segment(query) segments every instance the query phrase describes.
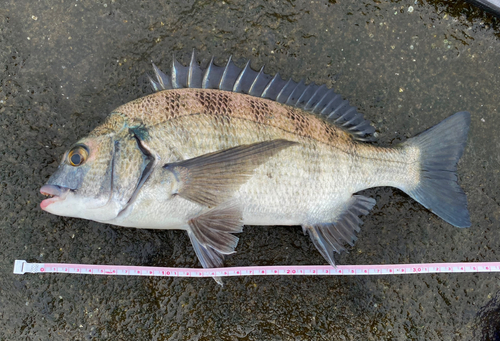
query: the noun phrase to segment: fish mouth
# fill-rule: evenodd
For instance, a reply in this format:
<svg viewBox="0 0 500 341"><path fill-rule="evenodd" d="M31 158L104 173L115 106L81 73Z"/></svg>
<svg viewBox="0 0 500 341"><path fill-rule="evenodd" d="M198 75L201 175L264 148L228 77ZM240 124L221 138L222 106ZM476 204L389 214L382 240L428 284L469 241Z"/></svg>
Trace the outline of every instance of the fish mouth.
<svg viewBox="0 0 500 341"><path fill-rule="evenodd" d="M40 206L42 210L46 210L47 207L52 204L59 201L63 201L66 197L70 190L69 188L59 186L55 185L45 185L41 187L40 192L42 194L49 197L41 202Z"/></svg>

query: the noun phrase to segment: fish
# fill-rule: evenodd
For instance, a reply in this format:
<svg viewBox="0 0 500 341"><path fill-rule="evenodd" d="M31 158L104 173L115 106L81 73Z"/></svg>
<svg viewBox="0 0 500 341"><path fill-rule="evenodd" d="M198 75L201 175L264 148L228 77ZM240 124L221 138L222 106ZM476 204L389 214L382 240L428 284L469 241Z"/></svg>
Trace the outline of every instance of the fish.
<svg viewBox="0 0 500 341"><path fill-rule="evenodd" d="M120 106L111 112L104 122L67 150L56 170L39 191L47 197L40 203L41 209L56 215L86 219L124 227L186 230L201 265L206 268L222 267L224 257L234 253L238 242L236 234L243 231L243 226L300 226L327 262L335 267L334 256L353 246L363 223L361 217L369 213L377 201L357 193L368 188L387 186L398 188L448 223L457 227L471 226L466 195L458 183L457 164L465 149L471 113L459 111L428 130L395 146L381 147L374 144L375 127L343 97L324 85L282 79L278 72L275 76L251 68L249 61L241 69L230 58L224 66L216 65L213 57L206 67L199 65L194 50L186 67L173 58L170 76L153 64L154 76L148 77L155 92Z"/></svg>

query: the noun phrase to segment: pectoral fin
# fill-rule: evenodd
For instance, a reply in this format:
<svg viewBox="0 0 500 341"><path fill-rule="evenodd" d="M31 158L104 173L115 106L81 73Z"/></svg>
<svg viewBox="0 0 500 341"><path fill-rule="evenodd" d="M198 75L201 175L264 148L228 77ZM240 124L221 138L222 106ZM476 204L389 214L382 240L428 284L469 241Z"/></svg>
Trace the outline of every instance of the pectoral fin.
<svg viewBox="0 0 500 341"><path fill-rule="evenodd" d="M224 255L232 254L238 242L238 238L232 234L242 232L243 228L241 209L236 205L231 203L227 203L209 210L197 217L189 220L188 225L189 225L188 234L199 260L204 268L222 267ZM213 277L217 282L222 285L221 278Z"/></svg>
<svg viewBox="0 0 500 341"><path fill-rule="evenodd" d="M176 193L184 198L208 207L214 207L228 200L241 185L245 183L252 174L255 168L267 161L270 157L282 150L296 143L295 142L279 139L274 140L239 146L175 163L166 164L163 168L173 173L174 177L177 182L175 189Z"/></svg>

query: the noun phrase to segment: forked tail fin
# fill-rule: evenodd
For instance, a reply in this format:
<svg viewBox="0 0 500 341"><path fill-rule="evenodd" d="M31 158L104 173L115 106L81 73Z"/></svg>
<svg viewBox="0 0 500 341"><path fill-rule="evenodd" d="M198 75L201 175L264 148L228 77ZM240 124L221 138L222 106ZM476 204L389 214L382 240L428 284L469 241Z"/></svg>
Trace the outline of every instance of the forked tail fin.
<svg viewBox="0 0 500 341"><path fill-rule="evenodd" d="M470 121L470 114L466 112L458 112L435 126L402 144L405 146L419 147L420 152L420 183L411 190L405 190L410 196L437 215L452 225L459 227L467 227L471 225L467 204L466 195L458 183L458 178L456 173L457 165L466 144Z"/></svg>

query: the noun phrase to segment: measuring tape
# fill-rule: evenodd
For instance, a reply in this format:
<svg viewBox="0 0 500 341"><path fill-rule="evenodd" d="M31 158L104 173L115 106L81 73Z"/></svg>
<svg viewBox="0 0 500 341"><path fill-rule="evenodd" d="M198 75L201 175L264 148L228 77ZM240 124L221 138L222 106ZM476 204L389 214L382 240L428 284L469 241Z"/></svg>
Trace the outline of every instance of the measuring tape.
<svg viewBox="0 0 500 341"><path fill-rule="evenodd" d="M220 277L266 275L395 275L429 273L455 273L500 272L500 262L443 263L402 264L384 265L341 265L334 267L327 265L281 266L261 266L214 268L207 269L196 268L154 267L142 266L100 265L53 263L29 263L24 260L15 260L14 267L14 274L37 273L55 273L78 274L105 275L144 276L177 277Z"/></svg>

